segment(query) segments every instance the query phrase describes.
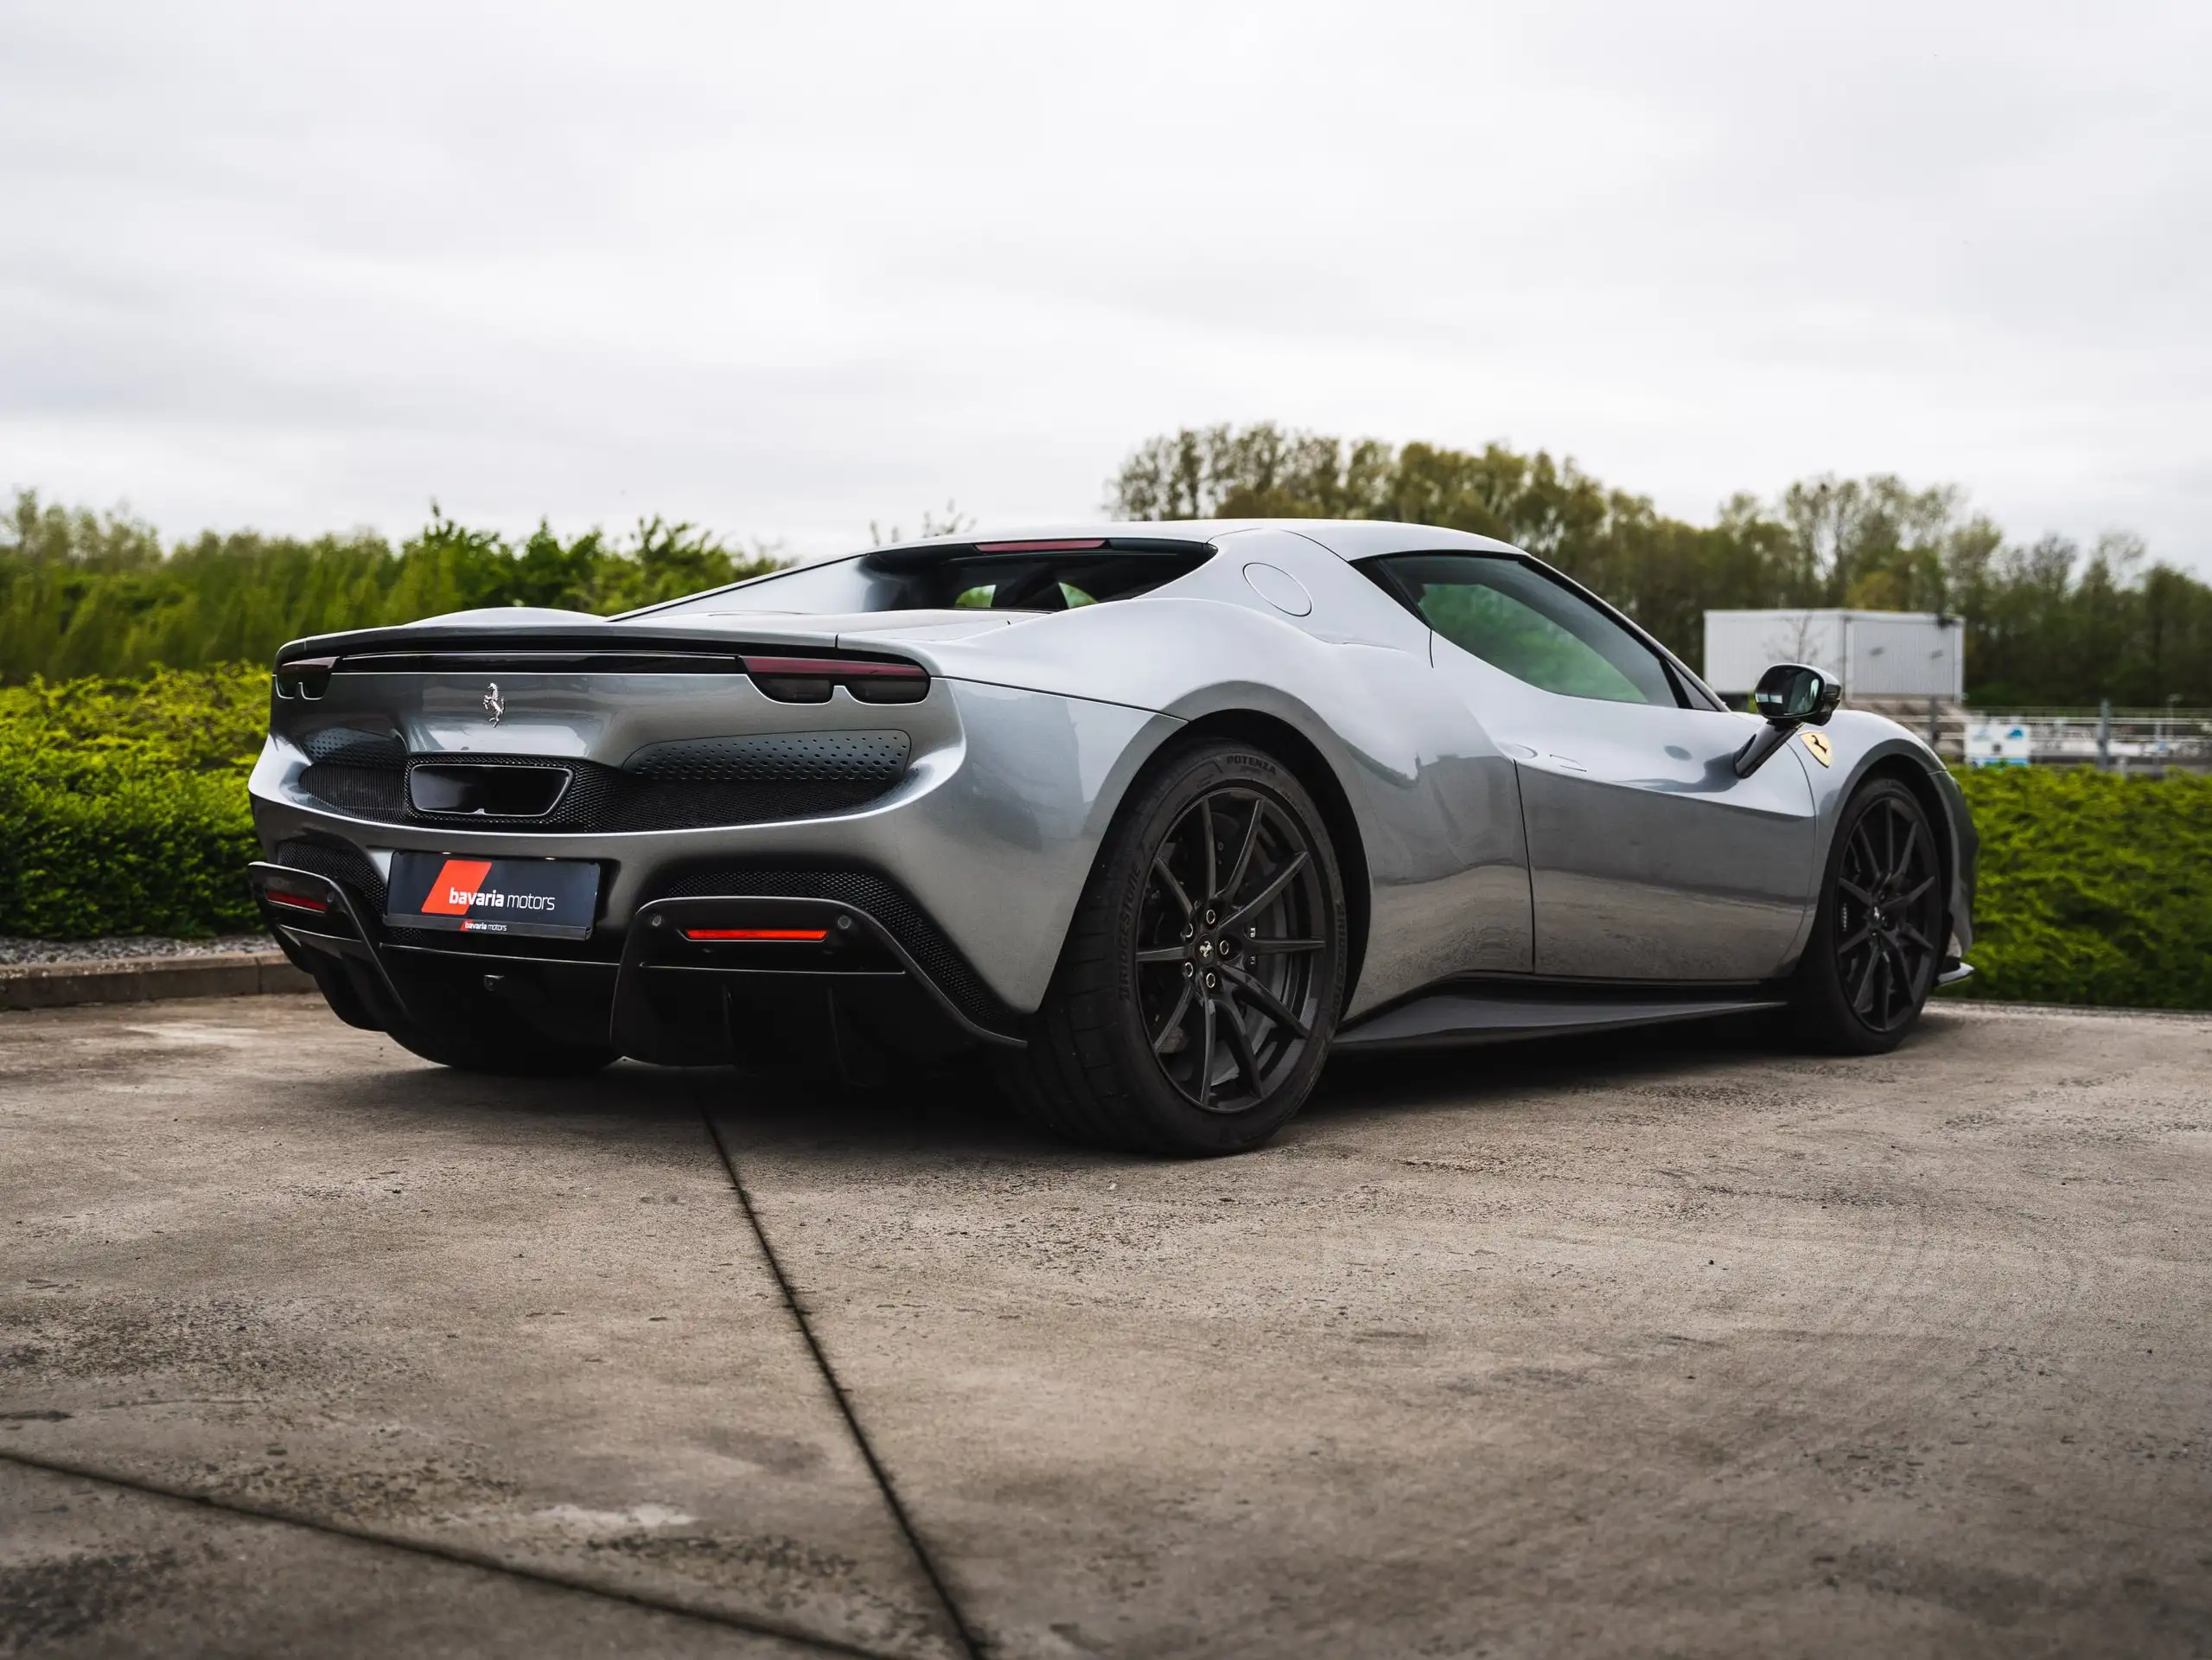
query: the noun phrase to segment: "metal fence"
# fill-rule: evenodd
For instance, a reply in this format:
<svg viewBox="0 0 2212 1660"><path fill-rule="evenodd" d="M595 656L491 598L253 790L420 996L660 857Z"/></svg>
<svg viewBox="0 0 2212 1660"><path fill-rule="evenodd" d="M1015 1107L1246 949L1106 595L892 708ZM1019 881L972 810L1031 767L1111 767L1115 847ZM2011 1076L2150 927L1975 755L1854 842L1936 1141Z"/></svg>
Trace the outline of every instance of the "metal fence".
<svg viewBox="0 0 2212 1660"><path fill-rule="evenodd" d="M2097 767L2115 771L2212 770L2212 709L2141 708L1976 710L1944 700L1853 699L1854 706L1870 707L1903 723L1925 737L1945 759L1977 765L2020 764Z"/></svg>

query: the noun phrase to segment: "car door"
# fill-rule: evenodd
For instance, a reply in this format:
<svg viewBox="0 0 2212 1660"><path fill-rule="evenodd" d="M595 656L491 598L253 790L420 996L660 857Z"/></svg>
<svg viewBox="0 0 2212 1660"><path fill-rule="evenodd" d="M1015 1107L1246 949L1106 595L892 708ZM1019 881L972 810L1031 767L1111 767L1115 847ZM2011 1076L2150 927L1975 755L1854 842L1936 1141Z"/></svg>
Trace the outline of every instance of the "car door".
<svg viewBox="0 0 2212 1660"><path fill-rule="evenodd" d="M1516 766L1529 858L1537 974L1603 980L1740 982L1774 976L1798 942L1811 887L1817 830L1810 779L1794 744L1746 780L1735 776L1732 759L1756 728L1749 718L1709 706L1631 626L1535 561L1503 554L1397 555L1380 562L1401 597L1431 624L1434 663Z"/></svg>

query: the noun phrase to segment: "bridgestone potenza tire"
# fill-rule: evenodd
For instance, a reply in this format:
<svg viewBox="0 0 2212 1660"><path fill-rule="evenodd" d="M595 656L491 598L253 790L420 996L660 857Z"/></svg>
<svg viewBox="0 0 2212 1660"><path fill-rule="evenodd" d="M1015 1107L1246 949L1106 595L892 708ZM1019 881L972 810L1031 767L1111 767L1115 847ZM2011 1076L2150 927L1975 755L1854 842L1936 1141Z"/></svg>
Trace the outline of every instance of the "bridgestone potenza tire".
<svg viewBox="0 0 2212 1660"><path fill-rule="evenodd" d="M1251 746L1211 742L1170 752L1142 777L1111 829L1079 904L1048 995L1030 1023L1025 1050L1000 1053L1000 1077L1018 1105L1048 1131L1092 1146L1169 1155L1210 1156L1250 1150L1272 1136L1304 1105L1321 1071L1342 1006L1347 949L1346 907L1338 860L1320 812L1289 768Z"/></svg>
<svg viewBox="0 0 2212 1660"><path fill-rule="evenodd" d="M454 1069L516 1077L559 1077L588 1076L604 1069L619 1057L614 1049L570 1044L537 1035L518 1026L493 1032L429 1031L411 1025L392 1027L386 1035L419 1057Z"/></svg>
<svg viewBox="0 0 2212 1660"><path fill-rule="evenodd" d="M1828 1052L1867 1055L1894 1050L1916 1023L1934 986L1947 933L1947 891L1935 827L1914 793L1895 779L1877 778L1863 786L1845 806L1823 876L1814 923L1792 986L1792 1018L1797 1037L1808 1046Z"/></svg>

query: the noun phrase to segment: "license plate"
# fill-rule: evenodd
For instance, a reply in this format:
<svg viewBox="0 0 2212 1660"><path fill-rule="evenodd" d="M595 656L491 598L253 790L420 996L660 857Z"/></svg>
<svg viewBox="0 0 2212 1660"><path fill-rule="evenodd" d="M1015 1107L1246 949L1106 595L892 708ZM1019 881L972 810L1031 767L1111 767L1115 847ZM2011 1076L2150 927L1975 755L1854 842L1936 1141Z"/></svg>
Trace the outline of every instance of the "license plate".
<svg viewBox="0 0 2212 1660"><path fill-rule="evenodd" d="M596 863L524 859L483 859L400 851L393 854L387 891L386 923L411 928L571 939L586 939L592 930L600 872Z"/></svg>

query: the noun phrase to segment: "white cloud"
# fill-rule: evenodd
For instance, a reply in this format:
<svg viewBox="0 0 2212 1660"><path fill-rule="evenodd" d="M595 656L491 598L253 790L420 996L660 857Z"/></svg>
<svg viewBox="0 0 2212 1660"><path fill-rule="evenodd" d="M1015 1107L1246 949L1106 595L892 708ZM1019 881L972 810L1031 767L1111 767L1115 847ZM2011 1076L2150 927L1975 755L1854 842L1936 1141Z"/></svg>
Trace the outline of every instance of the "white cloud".
<svg viewBox="0 0 2212 1660"><path fill-rule="evenodd" d="M2202 5L1876 4L1849 12L1711 0L1699 6L433 6L361 9L18 3L0 16L0 482L137 508L173 533L211 525L412 527L432 495L464 519L580 527L660 510L819 552L953 497L992 522L1084 514L1131 444L1176 424L1271 418L1344 433L1550 447L1685 515L1824 469L1961 482L2018 535L2133 526L2163 557L2212 566L2212 358L2201 297L2212 242L2212 105L2200 94L2212 16Z"/></svg>

